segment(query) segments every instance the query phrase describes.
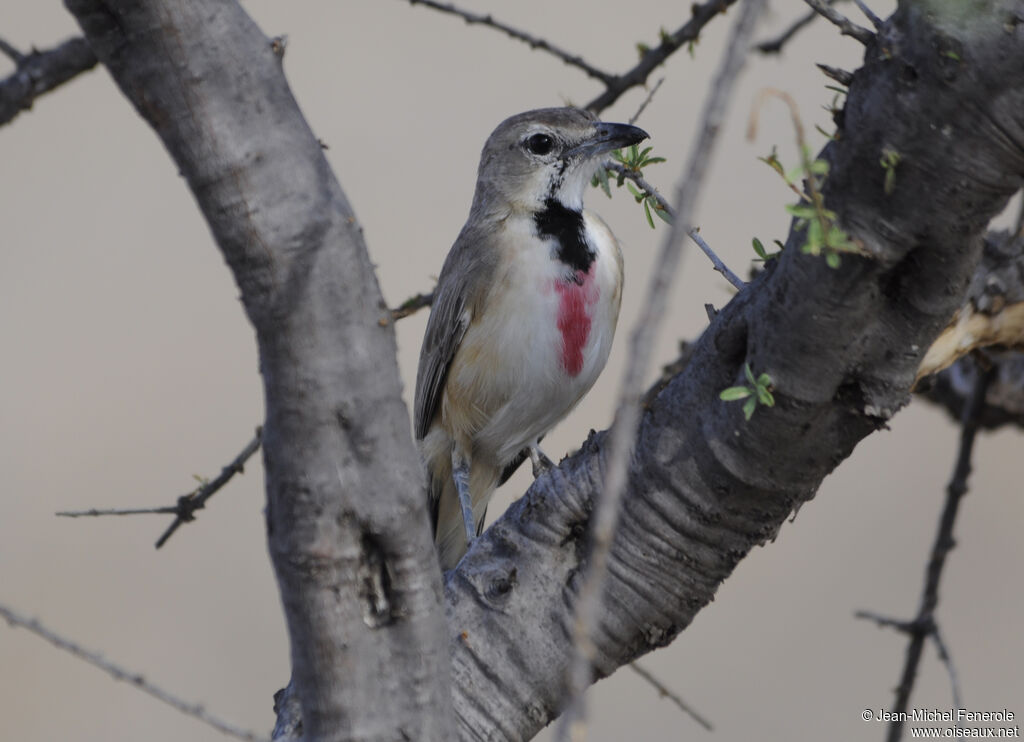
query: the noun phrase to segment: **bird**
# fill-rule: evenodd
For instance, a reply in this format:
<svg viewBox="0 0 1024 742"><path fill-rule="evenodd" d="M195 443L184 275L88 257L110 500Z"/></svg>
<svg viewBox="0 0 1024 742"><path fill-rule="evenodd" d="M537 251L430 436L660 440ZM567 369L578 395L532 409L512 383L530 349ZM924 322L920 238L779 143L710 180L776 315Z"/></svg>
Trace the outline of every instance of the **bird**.
<svg viewBox="0 0 1024 742"><path fill-rule="evenodd" d="M611 348L622 296L623 257L617 240L601 218L583 209L583 194L606 153L641 142L650 136L636 125L602 122L592 112L572 107L541 108L511 116L498 125L483 146L470 214L446 257L437 284L419 358L414 401L414 432L427 473L428 502L441 569L453 569L482 529L487 504L495 489L529 456L536 472L551 464L539 450L539 440L577 405L602 372Z"/></svg>

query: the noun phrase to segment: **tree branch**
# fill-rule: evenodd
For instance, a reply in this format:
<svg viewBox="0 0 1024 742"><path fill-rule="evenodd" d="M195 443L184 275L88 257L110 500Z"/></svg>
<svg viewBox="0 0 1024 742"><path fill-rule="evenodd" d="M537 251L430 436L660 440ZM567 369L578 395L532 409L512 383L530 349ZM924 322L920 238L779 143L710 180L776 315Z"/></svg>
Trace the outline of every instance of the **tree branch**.
<svg viewBox="0 0 1024 742"><path fill-rule="evenodd" d="M680 48L684 45L697 40L701 31L716 15L724 13L737 0L708 0L703 3L691 5L691 19L673 33L665 36L658 46L644 53L639 63L624 74L616 76L612 82L606 84L606 90L584 106L595 113L599 113L612 105L626 92L634 87L644 86L650 74Z"/></svg>
<svg viewBox="0 0 1024 742"><path fill-rule="evenodd" d="M978 417L982 409L992 374L989 370L980 374L975 384L970 400L963 413L960 445L953 474L948 486L945 504L927 567L920 606L914 620L903 622L862 611L857 613L857 617L870 618L880 625L894 628L910 636L900 681L897 687L892 719L887 737L888 742L897 742L901 738L905 715L916 678L925 640L932 636L936 644L938 652L950 675L956 707L961 709L959 682L948 651L939 633L935 613L939 600L939 588L947 556L954 546L953 531L961 499L966 494L974 442L978 428Z"/></svg>
<svg viewBox="0 0 1024 742"><path fill-rule="evenodd" d="M261 742L267 738L222 720L206 711L202 704L185 701L145 679L142 675L125 669L121 666L106 659L101 654L83 648L78 644L47 628L36 619L24 617L7 606L0 603L0 614L11 626L23 628L73 656L105 672L115 680L125 682L161 702L208 725L226 735L251 742Z"/></svg>
<svg viewBox="0 0 1024 742"><path fill-rule="evenodd" d="M169 3L128 0L65 0L96 53L123 92L160 137L192 191L239 286L245 310L256 331L266 410L262 441L266 474L268 547L276 571L291 642L292 677L301 705L305 734L316 740L387 739L448 740L453 731L438 567L429 531L421 472L397 368L394 332L354 213L291 94L281 68L280 44L264 36L236 2L215 0ZM353 684L350 672L353 667L375 667L374 673Z"/></svg>
<svg viewBox="0 0 1024 742"><path fill-rule="evenodd" d="M586 62L582 57L563 50L541 38L537 37L496 20L490 14L480 15L461 9L450 3L435 2L437 0L408 0L411 5L421 5L463 18L468 25L480 24L502 32L513 38L528 44L533 49L539 49L553 55L568 65L581 70L589 76L598 80L607 86L613 84L615 77L611 74L603 71Z"/></svg>
<svg viewBox="0 0 1024 742"><path fill-rule="evenodd" d="M781 33L772 39L766 40L755 45L753 48L763 54L779 54L787 43L801 30L812 23L820 15L817 11L812 9L795 21ZM827 0L829 6L837 0Z"/></svg>
<svg viewBox="0 0 1024 742"><path fill-rule="evenodd" d="M31 109L35 99L97 65L97 60L87 41L82 38L73 38L48 51L39 52L34 50L25 56L3 41L3 52L16 63L16 71L0 82L0 126L8 123L23 111Z"/></svg>
<svg viewBox="0 0 1024 742"><path fill-rule="evenodd" d="M907 402L922 355L959 304L979 259L982 230L1024 181L1024 125L1015 114L1024 104L1024 80L1014 73L1024 62L1024 50L1001 20L1024 9L1024 3L1003 3L965 25L933 6L904 3L879 32L887 53L871 41L839 119L840 135L820 154L830 167L821 191L838 224L863 245L864 255L844 255L839 269L801 251L807 235L793 227L783 252L721 310L691 350L688 364L648 398L630 465L628 487L611 551L598 631L592 636L598 678L671 640L686 627L751 548L772 539L793 509L813 497L821 482L866 435L880 427ZM585 536L609 461L609 434L598 432L557 468L544 474L477 541L446 581L456 710L463 739L476 739L484 728L496 739L526 739L557 715L565 704L564 669L572 651L572 605L585 565ZM741 411L717 399L719 391L742 381L746 364L775 380L775 407L744 422ZM887 190L878 146L880 142L903 154L895 187ZM948 62L934 52L938 39L957 44L972 62L950 74ZM957 188L936 188L935 183L957 183ZM908 92L907 68L915 72Z"/></svg>
<svg viewBox="0 0 1024 742"><path fill-rule="evenodd" d="M855 24L833 8L824 0L804 0L814 11L839 28L842 34L850 36L866 46L872 41L874 35L870 30Z"/></svg>

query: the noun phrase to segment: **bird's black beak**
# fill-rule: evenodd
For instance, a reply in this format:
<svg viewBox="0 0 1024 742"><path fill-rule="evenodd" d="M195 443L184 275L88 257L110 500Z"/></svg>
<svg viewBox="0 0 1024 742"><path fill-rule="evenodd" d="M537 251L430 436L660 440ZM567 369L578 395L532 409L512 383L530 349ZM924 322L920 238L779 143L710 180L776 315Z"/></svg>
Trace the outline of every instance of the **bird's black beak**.
<svg viewBox="0 0 1024 742"><path fill-rule="evenodd" d="M648 133L638 127L628 124L598 122L593 136L568 150L562 155L562 159L569 159L573 158L586 159L593 158L610 151L635 144L649 137Z"/></svg>

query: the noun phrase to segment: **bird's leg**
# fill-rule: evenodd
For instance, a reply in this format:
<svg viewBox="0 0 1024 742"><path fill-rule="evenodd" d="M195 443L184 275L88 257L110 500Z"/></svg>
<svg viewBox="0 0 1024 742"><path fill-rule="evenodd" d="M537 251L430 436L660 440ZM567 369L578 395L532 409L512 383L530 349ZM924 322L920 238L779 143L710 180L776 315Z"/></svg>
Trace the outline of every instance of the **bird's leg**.
<svg viewBox="0 0 1024 742"><path fill-rule="evenodd" d="M452 451L452 476L458 495L465 528L467 547L471 544L476 534L469 484L469 476L470 470L469 461L457 444Z"/></svg>
<svg viewBox="0 0 1024 742"><path fill-rule="evenodd" d="M533 475L535 479L539 477L544 472L554 467L554 463L540 450L536 442L530 444L528 448L533 470Z"/></svg>

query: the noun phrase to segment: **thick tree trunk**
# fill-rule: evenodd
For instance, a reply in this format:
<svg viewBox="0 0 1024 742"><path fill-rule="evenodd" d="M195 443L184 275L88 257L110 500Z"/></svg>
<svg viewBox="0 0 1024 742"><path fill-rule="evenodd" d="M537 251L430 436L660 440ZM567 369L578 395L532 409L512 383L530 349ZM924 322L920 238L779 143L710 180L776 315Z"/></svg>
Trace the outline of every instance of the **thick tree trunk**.
<svg viewBox="0 0 1024 742"><path fill-rule="evenodd" d="M440 574L429 533L421 474L401 393L393 331L356 219L289 90L281 68L282 48L264 36L235 2L192 0L187 3L67 0L95 52L137 110L155 129L186 179L241 290L243 303L256 330L265 392L264 462L266 470L268 540L289 628L293 674L307 737L319 740L449 740L452 735L449 665L443 629Z"/></svg>

